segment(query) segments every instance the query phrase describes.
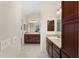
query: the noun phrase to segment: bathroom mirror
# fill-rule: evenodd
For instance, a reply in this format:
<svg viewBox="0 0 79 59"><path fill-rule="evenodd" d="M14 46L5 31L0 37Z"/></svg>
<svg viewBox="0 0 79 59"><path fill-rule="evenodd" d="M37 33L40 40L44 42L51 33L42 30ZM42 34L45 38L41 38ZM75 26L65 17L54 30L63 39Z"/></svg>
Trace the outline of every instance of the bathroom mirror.
<svg viewBox="0 0 79 59"><path fill-rule="evenodd" d="M57 29L56 30L57 32L61 32L61 9L62 8L58 9L56 17L56 25Z"/></svg>
<svg viewBox="0 0 79 59"><path fill-rule="evenodd" d="M61 31L61 20L57 20L57 32Z"/></svg>
<svg viewBox="0 0 79 59"><path fill-rule="evenodd" d="M29 24L28 24L30 28L30 32L40 32L40 23L38 21L33 20L29 21Z"/></svg>

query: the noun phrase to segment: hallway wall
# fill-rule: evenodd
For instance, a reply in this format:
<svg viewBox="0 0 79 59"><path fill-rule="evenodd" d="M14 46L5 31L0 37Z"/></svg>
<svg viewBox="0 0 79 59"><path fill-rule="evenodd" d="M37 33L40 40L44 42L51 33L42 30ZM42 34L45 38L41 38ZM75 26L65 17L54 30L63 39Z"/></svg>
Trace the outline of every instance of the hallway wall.
<svg viewBox="0 0 79 59"><path fill-rule="evenodd" d="M60 8L60 4L61 2L56 1L50 2L52 1L47 2L49 1L45 2L41 2L41 50L44 52L46 52L46 41L47 27L47 20L54 20L52 19L56 20L56 17L57 9ZM51 32L52 34L53 32L53 31ZM55 32L56 31L54 31L54 32Z"/></svg>
<svg viewBox="0 0 79 59"><path fill-rule="evenodd" d="M21 47L21 3L19 2L10 2L6 1L8 2L4 1L6 2L0 2L0 41L2 41L6 40L6 42L9 38L10 40L10 45L12 48L13 39L15 40L14 43L13 47L17 47L16 46L19 48ZM16 48L13 48L14 49ZM5 49L4 48L4 50L5 50Z"/></svg>

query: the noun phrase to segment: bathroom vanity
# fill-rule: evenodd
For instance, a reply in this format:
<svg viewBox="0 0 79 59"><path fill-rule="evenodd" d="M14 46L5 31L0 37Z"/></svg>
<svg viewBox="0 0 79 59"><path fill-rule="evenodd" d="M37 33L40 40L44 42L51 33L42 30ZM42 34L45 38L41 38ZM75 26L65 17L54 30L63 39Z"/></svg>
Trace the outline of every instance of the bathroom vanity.
<svg viewBox="0 0 79 59"><path fill-rule="evenodd" d="M31 32L29 33L25 33L24 36L24 43L26 44L28 43L33 44L31 43L36 44L38 43L39 45L40 41L40 33L38 32Z"/></svg>
<svg viewBox="0 0 79 59"><path fill-rule="evenodd" d="M61 40L62 39L51 36L47 36L46 41L46 47L48 54L50 58L60 58L61 56Z"/></svg>

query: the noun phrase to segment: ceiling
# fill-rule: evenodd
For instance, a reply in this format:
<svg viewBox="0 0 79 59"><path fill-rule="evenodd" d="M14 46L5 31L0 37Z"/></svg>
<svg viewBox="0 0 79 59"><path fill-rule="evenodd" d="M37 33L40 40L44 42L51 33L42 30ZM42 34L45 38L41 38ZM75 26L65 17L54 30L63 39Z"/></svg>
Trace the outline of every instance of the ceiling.
<svg viewBox="0 0 79 59"><path fill-rule="evenodd" d="M22 2L22 7L23 13L24 15L28 15L32 13L39 13L40 11L40 2L36 1L25 1L27 2Z"/></svg>
<svg viewBox="0 0 79 59"><path fill-rule="evenodd" d="M23 1L22 4L22 9L23 13L22 11L23 15L27 15L35 13L39 13L41 11L40 8L41 10L40 4L41 6L42 1ZM52 3L52 8L55 7L57 7L52 10L54 10L58 8L59 6L60 8L60 1L48 1ZM47 0L46 2L48 2ZM44 1L43 2L44 4Z"/></svg>

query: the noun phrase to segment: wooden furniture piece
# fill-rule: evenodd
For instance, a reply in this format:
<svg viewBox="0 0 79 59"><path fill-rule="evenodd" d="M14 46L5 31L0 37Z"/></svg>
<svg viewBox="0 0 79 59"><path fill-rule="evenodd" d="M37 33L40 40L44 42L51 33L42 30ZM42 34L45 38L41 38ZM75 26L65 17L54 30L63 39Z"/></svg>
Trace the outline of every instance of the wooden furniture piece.
<svg viewBox="0 0 79 59"><path fill-rule="evenodd" d="M61 49L53 43L53 58L60 58L61 56L60 51Z"/></svg>
<svg viewBox="0 0 79 59"><path fill-rule="evenodd" d="M47 37L46 42L46 47L49 57L52 58L53 56L53 44Z"/></svg>
<svg viewBox="0 0 79 59"><path fill-rule="evenodd" d="M40 41L40 34L24 34L24 42L25 44L30 43L36 44L37 42L39 45Z"/></svg>
<svg viewBox="0 0 79 59"><path fill-rule="evenodd" d="M77 1L63 1L62 4L62 49L61 54L62 58L70 58L68 57L72 58L76 58L79 57L79 53L78 55L79 51L78 53L79 49L78 50L79 47L79 40L78 35L79 37L78 33L79 31L78 27L79 29L78 23L79 19L78 18L78 11L79 3L78 5L79 2Z"/></svg>
<svg viewBox="0 0 79 59"><path fill-rule="evenodd" d="M48 19L47 26L47 30L50 31L54 31L54 20L50 21Z"/></svg>
<svg viewBox="0 0 79 59"><path fill-rule="evenodd" d="M46 39L46 47L48 54L50 58L60 58L61 56L60 52L60 48L55 45L52 41L47 38Z"/></svg>

